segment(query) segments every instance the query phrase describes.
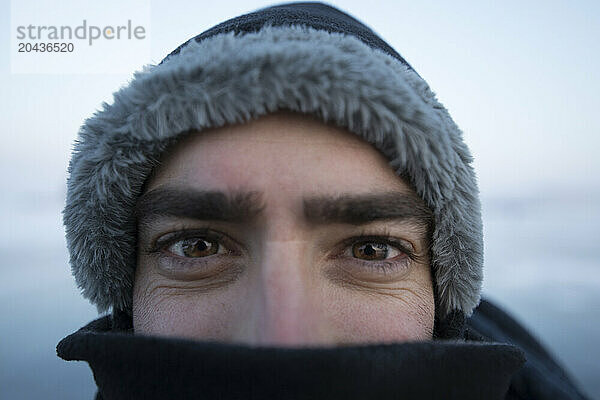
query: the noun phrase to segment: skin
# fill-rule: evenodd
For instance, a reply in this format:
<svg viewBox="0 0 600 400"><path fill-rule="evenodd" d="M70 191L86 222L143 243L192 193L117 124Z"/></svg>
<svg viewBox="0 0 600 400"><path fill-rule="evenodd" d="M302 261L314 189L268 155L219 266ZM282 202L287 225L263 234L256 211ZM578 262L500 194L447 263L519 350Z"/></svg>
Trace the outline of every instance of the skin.
<svg viewBox="0 0 600 400"><path fill-rule="evenodd" d="M138 261L133 292L133 321L136 334L168 336L265 346L338 346L360 343L379 343L428 340L432 338L434 319L434 298L429 265L426 232L411 220L378 220L363 224L332 223L322 224L307 221L303 212L303 197L346 194L357 195L392 191L415 195L410 187L398 177L381 154L368 143L341 128L329 126L308 116L279 112L242 125L228 126L190 135L170 150L146 185L145 193L158 189L175 188L182 191L215 190L224 192L249 191L261 193L262 213L245 223L203 220L179 216L156 216L145 219L138 227ZM224 236L223 241L191 235L191 243L218 248L217 254L182 253L181 242L163 244L165 236L181 230L206 229ZM381 260L364 259L364 250L375 245L387 249L388 269L377 268ZM414 253L411 259L399 248L385 242L390 238Z"/></svg>

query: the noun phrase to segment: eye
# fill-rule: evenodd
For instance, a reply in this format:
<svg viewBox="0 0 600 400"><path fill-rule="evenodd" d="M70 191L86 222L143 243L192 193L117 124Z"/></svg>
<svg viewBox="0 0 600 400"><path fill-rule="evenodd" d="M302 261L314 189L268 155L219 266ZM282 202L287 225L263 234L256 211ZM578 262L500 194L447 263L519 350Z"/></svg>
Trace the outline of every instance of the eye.
<svg viewBox="0 0 600 400"><path fill-rule="evenodd" d="M232 283L244 270L244 263L245 257L248 253L244 246L229 235L209 228L189 228L182 226L178 230L162 234L149 245L147 250L141 249L148 256L148 260L158 272L170 279L181 281L204 281L212 279L224 283Z"/></svg>
<svg viewBox="0 0 600 400"><path fill-rule="evenodd" d="M200 258L224 252L224 249L218 240L214 240L200 237L194 237L176 241L166 248L166 250L178 256L192 258Z"/></svg>
<svg viewBox="0 0 600 400"><path fill-rule="evenodd" d="M387 281L391 279L399 279L410 270L412 263L416 258L413 245L408 241L385 234L379 235L367 235L350 238L342 243L342 251L334 258L339 269L345 276L350 276L353 280L376 281Z"/></svg>
<svg viewBox="0 0 600 400"><path fill-rule="evenodd" d="M397 257L403 253L403 252L387 243L374 241L363 241L352 244L351 251L353 257L359 259L369 261L381 261Z"/></svg>
<svg viewBox="0 0 600 400"><path fill-rule="evenodd" d="M239 255L236 249L239 248L234 240L230 239L227 235L208 229L196 229L188 230L184 229L179 231L168 233L158 238L154 243L149 251L152 254L162 254L168 256L176 256L181 259L201 259L216 255Z"/></svg>

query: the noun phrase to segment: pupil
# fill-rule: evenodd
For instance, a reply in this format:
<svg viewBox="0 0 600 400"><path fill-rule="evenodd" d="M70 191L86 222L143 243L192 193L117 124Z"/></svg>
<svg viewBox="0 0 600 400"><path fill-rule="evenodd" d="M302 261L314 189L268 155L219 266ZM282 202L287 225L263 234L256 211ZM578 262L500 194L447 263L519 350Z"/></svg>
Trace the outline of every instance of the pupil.
<svg viewBox="0 0 600 400"><path fill-rule="evenodd" d="M354 245L352 249L352 253L355 258L363 259L368 260L382 260L386 258L388 254L388 245L384 243L370 242L372 243L364 242L363 243Z"/></svg>
<svg viewBox="0 0 600 400"><path fill-rule="evenodd" d="M218 245L214 243L207 240L201 239L192 239L187 241L182 245L182 249L184 254L189 257L203 257L217 253Z"/></svg>

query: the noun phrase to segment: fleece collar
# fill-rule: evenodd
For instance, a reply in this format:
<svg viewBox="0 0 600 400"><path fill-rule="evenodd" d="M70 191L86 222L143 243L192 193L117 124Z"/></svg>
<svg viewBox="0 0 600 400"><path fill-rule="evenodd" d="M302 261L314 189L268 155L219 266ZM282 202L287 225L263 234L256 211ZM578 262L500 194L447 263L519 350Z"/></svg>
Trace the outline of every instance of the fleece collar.
<svg viewBox="0 0 600 400"><path fill-rule="evenodd" d="M87 361L92 369L102 399L238 399L399 399L504 399L514 373L520 368L524 361L521 351L511 345L471 342L432 342L360 345L343 347L300 348L250 347L249 346L143 336L113 330L109 315L95 321L61 341L57 348L58 355L65 360Z"/></svg>

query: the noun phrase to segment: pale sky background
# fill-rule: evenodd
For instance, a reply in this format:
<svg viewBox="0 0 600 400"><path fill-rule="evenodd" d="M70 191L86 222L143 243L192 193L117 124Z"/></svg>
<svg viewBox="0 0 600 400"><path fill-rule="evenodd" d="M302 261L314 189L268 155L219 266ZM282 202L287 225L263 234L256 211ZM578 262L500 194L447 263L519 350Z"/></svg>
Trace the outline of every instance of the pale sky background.
<svg viewBox="0 0 600 400"><path fill-rule="evenodd" d="M600 266L598 225L600 221L600 117L600 1L348 1L329 1L366 24L397 50L429 84L462 130L474 157L483 201L486 248L486 293L499 300L531 328L575 374L589 392L600 397L597 337L600 331ZM162 59L179 44L223 20L275 3L270 1L136 1L150 10L148 27L150 51L146 59L133 59L134 67L126 74L11 74L10 27L10 1L0 0L0 124L0 220L0 380L0 399L4 393L33 398L35 393L55 393L55 384L61 385L61 398L79 398L92 392L91 375L85 366L74 367L54 358L55 343L96 316L95 309L80 298L69 272L60 212L64 202L66 173L71 147L81 124L131 78L133 70ZM117 1L102 1L94 5L73 0L57 2L27 0L18 2L49 25L65 19L77 24L101 14L89 7L97 6L111 12L122 11ZM98 55L116 65L133 62L127 48L115 52L98 45ZM24 355L20 346L28 340L38 344L30 347ZM135 20L137 14L130 12L122 17ZM70 381L65 377L75 371L76 380Z"/></svg>

